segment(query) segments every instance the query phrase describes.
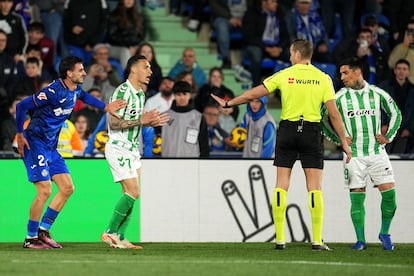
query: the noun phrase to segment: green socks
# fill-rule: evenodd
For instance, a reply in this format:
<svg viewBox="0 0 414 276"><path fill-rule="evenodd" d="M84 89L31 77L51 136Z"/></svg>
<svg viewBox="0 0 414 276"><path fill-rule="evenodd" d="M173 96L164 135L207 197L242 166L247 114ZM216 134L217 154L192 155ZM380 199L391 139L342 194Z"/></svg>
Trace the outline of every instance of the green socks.
<svg viewBox="0 0 414 276"><path fill-rule="evenodd" d="M118 229L118 232L117 232L120 238L120 240L123 240L125 237L125 232L129 224L130 218L131 220L131 216L133 209L133 205L128 211L125 218L124 219L121 223Z"/></svg>
<svg viewBox="0 0 414 276"><path fill-rule="evenodd" d="M389 232L390 225L395 213L396 209L396 196L395 189L391 189L386 191L381 192L382 199L381 204L382 219L382 223L381 227L380 234L388 234Z"/></svg>
<svg viewBox="0 0 414 276"><path fill-rule="evenodd" d="M350 193L351 205L351 210L350 208L351 217L354 227L356 233L357 241L360 241L365 242L365 235L364 231L365 221L365 210L364 203L366 195L364 192L359 193L357 192L352 192Z"/></svg>
<svg viewBox="0 0 414 276"><path fill-rule="evenodd" d="M108 233L118 233L119 229L121 225L127 218L130 214L132 210L132 208L136 200L129 195L125 193L120 199L115 207L115 209L109 224L109 226L107 230Z"/></svg>

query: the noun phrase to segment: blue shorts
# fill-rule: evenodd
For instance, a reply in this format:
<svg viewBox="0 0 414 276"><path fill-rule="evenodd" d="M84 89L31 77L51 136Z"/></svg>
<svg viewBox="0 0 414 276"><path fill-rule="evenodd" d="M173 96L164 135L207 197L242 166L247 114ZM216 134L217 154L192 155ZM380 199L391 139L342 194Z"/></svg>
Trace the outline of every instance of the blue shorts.
<svg viewBox="0 0 414 276"><path fill-rule="evenodd" d="M51 180L53 175L65 173L69 173L69 171L64 160L61 156L56 149L46 145L41 141L33 139L26 137L27 140L30 146L30 151L26 147L24 150L24 156L23 160L26 167L28 177L29 181L34 182L44 181Z"/></svg>

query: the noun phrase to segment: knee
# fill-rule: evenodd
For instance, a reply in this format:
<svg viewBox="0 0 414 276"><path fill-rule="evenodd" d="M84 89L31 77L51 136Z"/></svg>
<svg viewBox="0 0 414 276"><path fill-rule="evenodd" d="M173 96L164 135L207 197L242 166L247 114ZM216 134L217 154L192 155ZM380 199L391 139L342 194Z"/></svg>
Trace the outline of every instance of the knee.
<svg viewBox="0 0 414 276"><path fill-rule="evenodd" d="M140 195L140 194L139 190L135 190L133 191L129 191L128 193L132 198L137 199Z"/></svg>
<svg viewBox="0 0 414 276"><path fill-rule="evenodd" d="M66 197L70 197L73 194L74 190L74 186L73 184L69 184L67 185L61 189L61 193Z"/></svg>
<svg viewBox="0 0 414 276"><path fill-rule="evenodd" d="M41 201L46 202L51 195L52 191L52 187L50 186L48 187L44 187L38 190L37 196Z"/></svg>

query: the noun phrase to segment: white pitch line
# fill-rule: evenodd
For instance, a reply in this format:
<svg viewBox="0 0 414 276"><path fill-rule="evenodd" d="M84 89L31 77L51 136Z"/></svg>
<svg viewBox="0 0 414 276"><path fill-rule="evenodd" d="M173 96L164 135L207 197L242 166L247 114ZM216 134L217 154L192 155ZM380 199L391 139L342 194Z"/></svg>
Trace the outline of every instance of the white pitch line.
<svg viewBox="0 0 414 276"><path fill-rule="evenodd" d="M369 267L392 268L414 268L414 265L410 266L410 265L381 264L375 264L344 262L329 262L315 261L295 260L291 261L273 260L215 260L217 261L209 260L173 260L169 259L161 260L143 260L136 259L132 260L62 260L60 261L54 260L49 263L53 264L97 264L101 264L105 263L110 264L140 264L138 263L145 264L164 263L177 264L279 264L312 265L320 265L341 266L358 267L356 266ZM33 263L48 263L50 262L41 260L23 260L15 259L10 261L13 263L22 263L26 264Z"/></svg>

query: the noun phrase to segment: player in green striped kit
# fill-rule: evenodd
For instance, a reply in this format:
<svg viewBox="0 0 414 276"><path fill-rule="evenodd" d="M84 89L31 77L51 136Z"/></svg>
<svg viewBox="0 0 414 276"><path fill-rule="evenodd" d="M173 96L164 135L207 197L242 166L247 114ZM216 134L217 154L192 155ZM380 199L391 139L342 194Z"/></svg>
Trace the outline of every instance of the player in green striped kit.
<svg viewBox="0 0 414 276"><path fill-rule="evenodd" d="M396 201L393 170L388 156L385 150L385 144L390 143L398 131L402 118L400 111L392 98L383 90L373 85L368 84L362 77L362 62L357 57L344 60L340 65L340 75L345 87L338 91L336 95L336 102L344 124L348 143L352 151L352 159L348 164L344 164L345 184L350 190L351 208L350 212L356 235L357 241L351 249L358 250L366 250L365 231L365 209L364 205L366 188L368 179L380 190L382 198L381 204L382 222L379 237L385 250L393 250L394 246L389 235L389 230L396 208ZM325 135L336 143L340 142L327 120L322 120L322 128ZM390 122L386 133L381 133L381 108L389 115ZM323 117L327 118L326 109L322 109Z"/></svg>
<svg viewBox="0 0 414 276"><path fill-rule="evenodd" d="M108 162L115 181L120 183L122 187L122 195L116 206L108 227L101 237L102 241L108 244L113 248L124 248L141 249L142 247L130 243L125 237L125 231L128 225L134 204L139 195L140 179L140 171L141 165L139 149L139 137L143 126L164 126L169 120L168 114L161 114L154 109L148 112L144 111L145 94L142 88L149 83L150 78L152 74L150 64L144 56L140 55L136 55L129 58L125 72L125 76L128 76L126 81L116 88L110 99L110 102L120 99L127 101L127 106L117 111L121 119L113 119L108 116L108 129L109 139L106 145L105 152L105 156Z"/></svg>

